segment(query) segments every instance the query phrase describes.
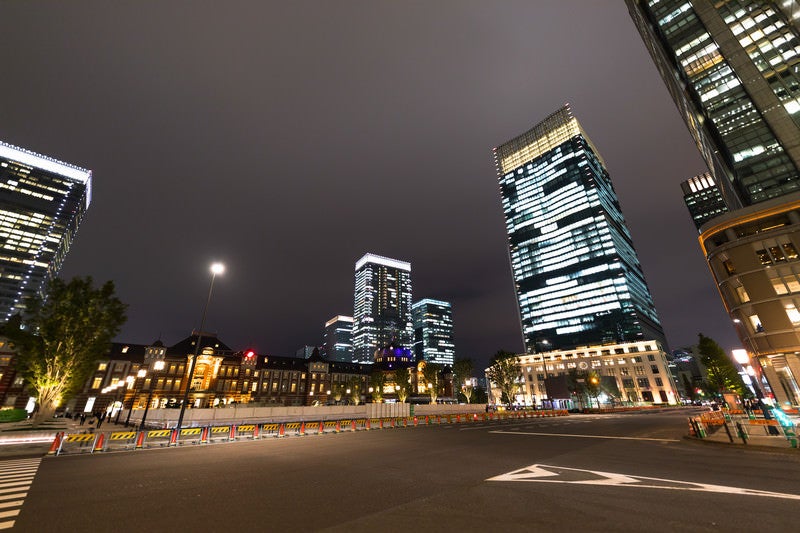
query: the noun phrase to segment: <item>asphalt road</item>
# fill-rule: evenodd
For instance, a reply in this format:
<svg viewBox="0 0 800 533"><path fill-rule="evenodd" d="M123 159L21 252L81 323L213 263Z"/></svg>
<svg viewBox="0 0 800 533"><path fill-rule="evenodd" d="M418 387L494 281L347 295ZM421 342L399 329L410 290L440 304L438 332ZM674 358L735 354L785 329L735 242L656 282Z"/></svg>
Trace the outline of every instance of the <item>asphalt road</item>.
<svg viewBox="0 0 800 533"><path fill-rule="evenodd" d="M687 412L668 413L585 416L368 431L129 452L50 457L42 461L12 530L17 532L68 531L406 531L797 531L800 502L800 453L772 453L685 441Z"/></svg>

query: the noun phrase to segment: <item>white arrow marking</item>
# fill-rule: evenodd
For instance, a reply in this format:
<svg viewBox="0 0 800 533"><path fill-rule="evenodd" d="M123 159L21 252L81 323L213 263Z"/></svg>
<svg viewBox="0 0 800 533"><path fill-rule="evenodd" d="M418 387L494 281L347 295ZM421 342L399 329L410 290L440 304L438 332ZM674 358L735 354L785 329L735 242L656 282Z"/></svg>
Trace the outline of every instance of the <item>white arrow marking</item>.
<svg viewBox="0 0 800 533"><path fill-rule="evenodd" d="M525 468L490 478L485 481L514 481L594 485L626 486L633 488L647 488L673 490L680 490L745 495L800 500L800 495L785 493L781 493L736 487L707 484L642 476L632 476L614 473L546 465L535 464ZM565 480L561 479L544 479L562 475L566 471L587 474L591 475L592 479Z"/></svg>

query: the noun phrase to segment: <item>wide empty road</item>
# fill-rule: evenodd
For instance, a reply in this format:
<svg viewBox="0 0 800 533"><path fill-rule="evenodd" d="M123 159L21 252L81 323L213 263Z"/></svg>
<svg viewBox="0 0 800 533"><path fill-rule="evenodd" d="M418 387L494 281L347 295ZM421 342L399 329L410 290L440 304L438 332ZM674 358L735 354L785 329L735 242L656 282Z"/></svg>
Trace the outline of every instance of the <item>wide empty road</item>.
<svg viewBox="0 0 800 533"><path fill-rule="evenodd" d="M165 449L44 458L24 497L13 531L322 531L797 531L800 502L800 454L770 453L685 441L687 410L653 414L573 415L569 417L378 430Z"/></svg>

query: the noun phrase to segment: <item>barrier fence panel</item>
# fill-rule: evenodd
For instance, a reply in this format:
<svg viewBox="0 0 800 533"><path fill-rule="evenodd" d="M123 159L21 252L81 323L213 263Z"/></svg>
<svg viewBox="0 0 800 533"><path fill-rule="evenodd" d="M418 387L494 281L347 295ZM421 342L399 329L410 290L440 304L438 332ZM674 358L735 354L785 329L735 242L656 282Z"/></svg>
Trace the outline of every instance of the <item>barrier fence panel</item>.
<svg viewBox="0 0 800 533"><path fill-rule="evenodd" d="M110 433L107 437L104 448L94 451L107 451L113 449L127 449L134 448L137 440L138 431L120 431Z"/></svg>
<svg viewBox="0 0 800 533"><path fill-rule="evenodd" d="M60 455L63 453L77 452L82 453L86 452L90 453L93 451L95 444L95 440L98 434L92 433L82 433L78 434L65 434L61 437L59 445L55 455Z"/></svg>
<svg viewBox="0 0 800 533"><path fill-rule="evenodd" d="M259 426L256 424L243 424L236 427L236 437L248 437L254 440L260 439L259 432Z"/></svg>
<svg viewBox="0 0 800 533"><path fill-rule="evenodd" d="M264 437L277 437L280 424L276 423L266 423L261 425L261 435Z"/></svg>

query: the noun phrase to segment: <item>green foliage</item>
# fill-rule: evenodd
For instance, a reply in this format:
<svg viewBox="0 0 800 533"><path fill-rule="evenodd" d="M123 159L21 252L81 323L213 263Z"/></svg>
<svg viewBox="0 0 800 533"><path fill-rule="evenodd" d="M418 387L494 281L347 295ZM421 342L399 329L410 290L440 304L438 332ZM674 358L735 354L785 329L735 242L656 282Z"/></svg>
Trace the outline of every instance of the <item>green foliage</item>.
<svg viewBox="0 0 800 533"><path fill-rule="evenodd" d="M15 422L21 421L26 419L28 415L27 411L24 409L0 409L0 423Z"/></svg>
<svg viewBox="0 0 800 533"><path fill-rule="evenodd" d="M372 397L373 402L380 403L383 397L383 390L386 383L386 375L383 371L375 370L370 377L370 386L373 388Z"/></svg>
<svg viewBox="0 0 800 533"><path fill-rule="evenodd" d="M487 371L487 377L501 390L501 401L509 405L513 402L514 393L518 386L518 382L522 375L521 370L517 361L515 354L503 350L499 350L492 359L490 368Z"/></svg>
<svg viewBox="0 0 800 533"><path fill-rule="evenodd" d="M50 281L45 301L35 297L28 303L24 318L18 315L12 318L2 330L18 353L17 367L36 394L39 405L39 418L49 417L60 403L80 388L93 370L98 360L107 354L112 340L126 320L125 311L127 306L115 296L114 284L110 281L95 290L91 277L75 278L67 283L60 279Z"/></svg>
<svg viewBox="0 0 800 533"><path fill-rule="evenodd" d="M441 371L442 369L441 365L434 363L426 363L423 368L422 371L426 386L426 390L430 397L431 403L435 403L438 396L441 385Z"/></svg>
<svg viewBox="0 0 800 533"><path fill-rule="evenodd" d="M409 396L411 387L410 383L411 375L408 368L399 368L394 371L394 377L395 389L397 393L397 399L403 404Z"/></svg>
<svg viewBox="0 0 800 533"><path fill-rule="evenodd" d="M699 340L697 348L700 355L700 360L707 370L707 384L712 393L734 392L741 395L745 393L746 388L741 378L731 360L724 351L713 339L706 337L702 333L698 334Z"/></svg>
<svg viewBox="0 0 800 533"><path fill-rule="evenodd" d="M352 404L357 405L361 402L361 391L362 385L361 381L359 377L351 377L347 384L347 390L349 390L349 398Z"/></svg>
<svg viewBox="0 0 800 533"><path fill-rule="evenodd" d="M462 394L466 399L467 403L470 403L473 392L472 383L467 381L472 377L472 374L474 365L472 359L459 359L454 362L453 369L453 379L454 389Z"/></svg>

